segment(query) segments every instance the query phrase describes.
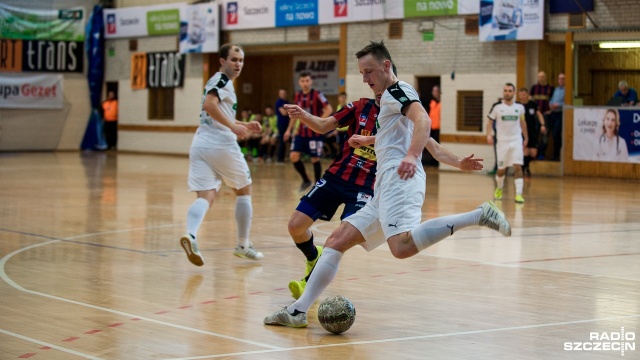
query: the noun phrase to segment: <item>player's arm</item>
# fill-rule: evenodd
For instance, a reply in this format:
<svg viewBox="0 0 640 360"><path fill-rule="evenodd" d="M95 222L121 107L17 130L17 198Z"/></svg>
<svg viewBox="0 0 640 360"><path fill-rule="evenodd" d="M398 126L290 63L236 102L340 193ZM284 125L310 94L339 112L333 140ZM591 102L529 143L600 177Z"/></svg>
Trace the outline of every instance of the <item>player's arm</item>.
<svg viewBox="0 0 640 360"><path fill-rule="evenodd" d="M248 131L261 132L261 125L255 121L247 123L240 122L234 119L229 119L220 108L220 100L215 91L210 91L206 96L202 106L202 109L206 111L211 117L223 125L227 127L240 138L246 137Z"/></svg>
<svg viewBox="0 0 640 360"><path fill-rule="evenodd" d="M430 137L427 142L426 148L432 155L435 159L442 163L459 169L463 171L467 171L482 170L483 168L482 159L474 158L474 153L461 159L457 156L445 148L432 138Z"/></svg>
<svg viewBox="0 0 640 360"><path fill-rule="evenodd" d="M365 146L374 145L375 141L375 136L367 136L355 134L350 138L348 139L348 143L351 147L356 148L360 148L361 146Z"/></svg>
<svg viewBox="0 0 640 360"><path fill-rule="evenodd" d="M324 107L323 105L323 111L321 117L323 118L327 118L333 113L333 109L331 104L327 103Z"/></svg>
<svg viewBox="0 0 640 360"><path fill-rule="evenodd" d="M546 134L547 132L547 130L545 122L544 117L540 111L538 110L536 110L536 115L540 124L540 127L542 134Z"/></svg>
<svg viewBox="0 0 640 360"><path fill-rule="evenodd" d="M487 123L486 128L486 132L487 142L489 145L493 145L494 141L493 134L493 127L494 121L493 119L489 117Z"/></svg>
<svg viewBox="0 0 640 360"><path fill-rule="evenodd" d="M523 113L520 117L520 124L523 137L524 137L523 142L523 146L525 146L525 148L528 143L528 130L527 128L524 114Z"/></svg>
<svg viewBox="0 0 640 360"><path fill-rule="evenodd" d="M408 105L404 115L414 123L412 138L408 151L405 157L401 162L398 168L398 173L403 180L409 179L415 175L417 164L420 157L430 135L431 121L426 111L420 102L413 102Z"/></svg>
<svg viewBox="0 0 640 360"><path fill-rule="evenodd" d="M301 108L297 105L293 104L287 104L285 106L291 119L298 119L305 124L314 131L318 133L323 134L328 132L337 128L339 124L336 118L332 116L325 117L321 117L315 116L309 113Z"/></svg>

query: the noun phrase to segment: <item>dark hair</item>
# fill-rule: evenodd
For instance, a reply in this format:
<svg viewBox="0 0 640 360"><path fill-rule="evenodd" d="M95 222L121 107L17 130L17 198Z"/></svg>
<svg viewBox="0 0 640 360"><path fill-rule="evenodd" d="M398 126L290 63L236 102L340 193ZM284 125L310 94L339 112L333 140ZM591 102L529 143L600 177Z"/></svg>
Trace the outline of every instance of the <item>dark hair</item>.
<svg viewBox="0 0 640 360"><path fill-rule="evenodd" d="M240 50L244 50L239 45L233 44L229 44L229 43L221 46L219 50L219 57L222 59L227 59L231 50L234 48L232 47L236 47Z"/></svg>
<svg viewBox="0 0 640 360"><path fill-rule="evenodd" d="M308 71L304 71L300 72L298 77L299 79L305 77L311 77L311 73Z"/></svg>
<svg viewBox="0 0 640 360"><path fill-rule="evenodd" d="M370 41L370 44L366 46L355 54L357 59L359 59L369 54L371 54L373 58L381 62L387 60L392 61L391 56L383 41L382 40L379 42Z"/></svg>
<svg viewBox="0 0 640 360"><path fill-rule="evenodd" d="M510 86L515 92L516 88L515 85L512 83L509 82L504 85L506 86Z"/></svg>
<svg viewBox="0 0 640 360"><path fill-rule="evenodd" d="M518 92L524 92L528 93L528 89L525 87L520 87L522 88L518 89Z"/></svg>

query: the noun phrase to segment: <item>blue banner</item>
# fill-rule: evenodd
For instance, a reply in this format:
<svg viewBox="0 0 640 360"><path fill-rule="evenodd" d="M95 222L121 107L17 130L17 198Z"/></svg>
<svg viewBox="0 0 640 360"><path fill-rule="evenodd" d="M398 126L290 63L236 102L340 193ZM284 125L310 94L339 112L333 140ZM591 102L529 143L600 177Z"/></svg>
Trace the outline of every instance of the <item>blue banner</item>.
<svg viewBox="0 0 640 360"><path fill-rule="evenodd" d="M275 11L276 19L276 27L311 25L318 25L318 0L276 0L276 7Z"/></svg>
<svg viewBox="0 0 640 360"><path fill-rule="evenodd" d="M101 106L101 92L104 80L104 29L103 10L100 5L96 5L87 26L86 32L88 35L86 39L85 49L87 53L88 63L88 69L87 74L90 100L92 109L81 145L81 149L86 150L103 150L107 148L106 141L102 129L102 119L99 113Z"/></svg>

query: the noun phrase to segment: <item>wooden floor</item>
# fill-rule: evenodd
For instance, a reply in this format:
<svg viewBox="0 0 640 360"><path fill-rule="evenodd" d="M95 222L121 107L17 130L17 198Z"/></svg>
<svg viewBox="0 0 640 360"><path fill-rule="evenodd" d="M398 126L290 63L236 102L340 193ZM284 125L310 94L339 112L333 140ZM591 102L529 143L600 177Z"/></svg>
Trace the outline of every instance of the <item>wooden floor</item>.
<svg viewBox="0 0 640 360"><path fill-rule="evenodd" d="M231 254L235 244L234 195L225 187L198 234L206 265L197 267L188 262L177 240L184 233L186 210L196 196L186 191L187 157L105 153L3 153L0 162L0 359L409 359L640 359L640 244L640 181L546 177L533 177L525 182L525 206L513 204L513 178L508 178L502 207L513 226L513 237L505 238L483 227L467 228L408 260L396 260L385 246L368 253L358 247L347 253L336 278L321 298L337 294L348 297L358 310L355 325L343 335L331 335L319 325L316 317L317 303L309 311L309 328L297 329L262 325L263 317L292 301L286 286L289 280L301 277L305 261L288 236L287 221L298 202L300 181L290 165L250 164L254 181L252 242L266 255L260 263L239 259ZM424 219L470 210L493 196L493 176L433 170L429 167ZM339 222L318 222L313 229L319 245ZM591 350L600 345L614 350ZM624 340L613 341L622 331Z"/></svg>

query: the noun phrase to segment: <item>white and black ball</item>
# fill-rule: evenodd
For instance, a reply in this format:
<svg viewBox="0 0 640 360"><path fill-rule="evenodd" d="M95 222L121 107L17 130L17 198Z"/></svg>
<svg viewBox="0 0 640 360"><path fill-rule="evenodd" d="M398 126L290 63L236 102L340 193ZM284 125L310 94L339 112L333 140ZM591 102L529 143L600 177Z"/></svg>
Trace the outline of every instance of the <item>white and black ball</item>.
<svg viewBox="0 0 640 360"><path fill-rule="evenodd" d="M345 332L352 326L355 320L356 312L354 305L346 297L339 295L335 295L327 298L320 303L318 310L318 319L322 327L331 333L338 334Z"/></svg>

